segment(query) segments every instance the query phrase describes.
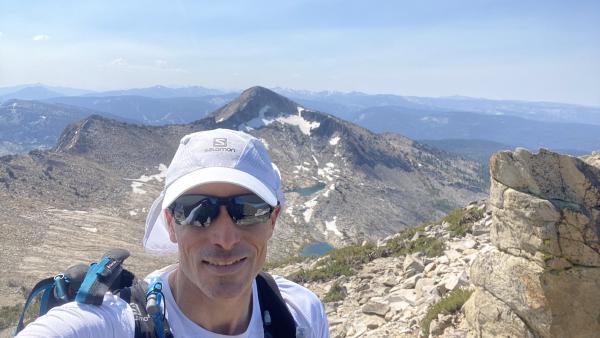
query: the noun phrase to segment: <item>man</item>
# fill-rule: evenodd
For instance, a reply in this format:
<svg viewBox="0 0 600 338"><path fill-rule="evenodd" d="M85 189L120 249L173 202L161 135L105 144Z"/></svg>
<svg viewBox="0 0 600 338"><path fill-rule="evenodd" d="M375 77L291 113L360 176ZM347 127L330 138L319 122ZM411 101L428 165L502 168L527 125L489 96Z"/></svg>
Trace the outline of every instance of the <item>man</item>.
<svg viewBox="0 0 600 338"><path fill-rule="evenodd" d="M279 171L271 161L263 144L257 139L245 133L226 129L218 129L190 134L183 137L168 170L164 189L152 206L146 221L144 246L147 251L158 254L178 252L179 262L149 275L162 281L166 318L173 337L265 337L264 323L270 321L270 316L263 316L257 292L257 275L264 265L267 251L267 242L271 237L284 201ZM72 302L53 309L25 328L17 337L134 337L134 316L131 306L117 296L107 293L101 306L82 304ZM275 282L295 323L297 337L329 337L327 320L322 304L312 292L281 277L275 277Z"/></svg>

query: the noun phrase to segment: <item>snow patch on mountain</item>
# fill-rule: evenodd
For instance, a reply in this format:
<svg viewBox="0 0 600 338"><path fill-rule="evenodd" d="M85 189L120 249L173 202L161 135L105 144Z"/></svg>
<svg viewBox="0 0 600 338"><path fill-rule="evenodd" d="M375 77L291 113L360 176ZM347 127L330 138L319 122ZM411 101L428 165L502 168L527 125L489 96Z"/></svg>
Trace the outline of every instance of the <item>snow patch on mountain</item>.
<svg viewBox="0 0 600 338"><path fill-rule="evenodd" d="M334 146L338 144L341 138L338 136L331 138L329 142L329 144Z"/></svg>
<svg viewBox="0 0 600 338"><path fill-rule="evenodd" d="M293 214L293 206L290 205L290 206L286 208L285 213L289 215L292 219L294 223L296 223L298 222L298 218Z"/></svg>
<svg viewBox="0 0 600 338"><path fill-rule="evenodd" d="M335 190L335 184L331 184L327 190L321 195L324 197L329 197L329 193L334 190Z"/></svg>
<svg viewBox="0 0 600 338"><path fill-rule="evenodd" d="M243 131L248 131L261 128L269 125L274 122L278 122L296 126L300 129L303 134L310 136L310 131L320 126L320 122L310 122L303 118L301 115L305 108L298 107L298 115L287 115L282 113L277 118L273 119L265 118L265 113L269 110L270 106L266 105L258 112L258 116L238 126L238 130ZM221 123L224 119L220 119L216 121Z"/></svg>
<svg viewBox="0 0 600 338"><path fill-rule="evenodd" d="M270 107L269 105L265 105L258 113L258 116L252 119L241 125L240 125L238 129L242 131L244 130L248 131L254 129L258 129L268 125L274 122L274 120L272 119L266 119L264 115L265 113ZM220 121L224 119L219 119L221 120L216 122L222 122Z"/></svg>
<svg viewBox="0 0 600 338"><path fill-rule="evenodd" d="M312 170L308 167L302 164L302 165L293 166L297 169L292 172L296 174L297 174L301 171L308 171ZM308 165L310 165L309 163ZM305 163L306 165L306 162Z"/></svg>
<svg viewBox="0 0 600 338"><path fill-rule="evenodd" d="M317 170L317 174L322 177L326 178L329 182L335 180L333 179L340 176L336 174L340 172L340 170L336 168L335 169L335 164L331 162L327 162L324 168L320 168Z"/></svg>
<svg viewBox="0 0 600 338"><path fill-rule="evenodd" d="M310 122L306 120L300 115L288 115L290 116L285 116L275 119L280 122L285 123L292 125L298 126L302 133L306 135L310 136L311 130L318 128L321 124L318 122Z"/></svg>
<svg viewBox="0 0 600 338"><path fill-rule="evenodd" d="M156 180L158 182L162 182L166 176L167 170L167 166L161 163L158 167L159 173L154 175L143 175L136 179L132 179L126 178L124 179L127 180L132 181L131 186L133 193L138 194L145 194L146 192L143 188L144 184L152 180Z"/></svg>
<svg viewBox="0 0 600 338"><path fill-rule="evenodd" d="M325 221L326 229L327 231L332 232L337 236L339 237L343 237L343 235L338 229L336 225L337 217L338 216L334 216L332 221Z"/></svg>
<svg viewBox="0 0 600 338"><path fill-rule="evenodd" d="M318 204L316 200L318 196L304 203L303 205L305 208L304 213L303 211L303 216L306 223L309 223L313 214L314 210L314 207Z"/></svg>
<svg viewBox="0 0 600 338"><path fill-rule="evenodd" d="M427 122L431 122L437 124L447 124L449 123L449 119L444 117L445 118L440 117L428 116L421 118L421 121Z"/></svg>

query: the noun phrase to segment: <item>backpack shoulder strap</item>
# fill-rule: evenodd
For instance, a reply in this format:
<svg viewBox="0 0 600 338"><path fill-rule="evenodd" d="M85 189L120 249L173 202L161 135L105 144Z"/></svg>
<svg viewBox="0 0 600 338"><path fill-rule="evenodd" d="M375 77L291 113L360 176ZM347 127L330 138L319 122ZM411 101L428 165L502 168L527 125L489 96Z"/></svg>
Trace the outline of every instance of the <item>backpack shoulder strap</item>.
<svg viewBox="0 0 600 338"><path fill-rule="evenodd" d="M155 329L155 324L151 315L149 315L146 309L148 284L143 280L135 278L130 287L126 287L118 291L119 296L131 306L134 317L135 327L135 338L160 338ZM163 323L163 338L173 338L166 318L164 318Z"/></svg>
<svg viewBox="0 0 600 338"><path fill-rule="evenodd" d="M296 338L296 323L285 302L275 281L271 275L265 272L260 272L256 279L257 283L258 295L265 334L266 338L276 337L279 338Z"/></svg>
<svg viewBox="0 0 600 338"><path fill-rule="evenodd" d="M256 277L260 308L263 319L264 332L266 338L296 338L296 323L283 298L275 281L271 275L265 272L260 272ZM155 338L159 337L155 329L155 325L152 316L148 314L146 308L148 283L139 279L135 279L130 287L125 287L119 291L119 296L131 306L134 315L135 323L135 338ZM173 338L166 317L163 322L165 338Z"/></svg>
<svg viewBox="0 0 600 338"><path fill-rule="evenodd" d="M45 314L49 309L48 305L50 294L54 285L54 277L49 277L38 282L32 289L25 303L16 328L15 334L19 333L24 327L24 318L27 310L36 296L43 292L42 299L40 305L39 312L39 316Z"/></svg>
<svg viewBox="0 0 600 338"><path fill-rule="evenodd" d="M99 262L91 264L77 292L75 299L78 303L101 305L104 297L107 291L114 289L113 285L119 278L123 269L122 264L125 259L129 257L130 253L126 250L122 249L112 249L105 253Z"/></svg>

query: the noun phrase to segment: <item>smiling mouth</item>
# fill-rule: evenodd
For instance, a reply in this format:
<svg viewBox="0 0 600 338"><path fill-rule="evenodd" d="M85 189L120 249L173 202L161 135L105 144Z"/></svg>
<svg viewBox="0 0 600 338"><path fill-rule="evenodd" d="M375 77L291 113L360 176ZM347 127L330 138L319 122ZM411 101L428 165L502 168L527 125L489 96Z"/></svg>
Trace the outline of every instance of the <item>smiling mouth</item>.
<svg viewBox="0 0 600 338"><path fill-rule="evenodd" d="M235 265L236 264L242 262L246 260L246 256L242 258L233 260L225 261L211 261L203 260L203 263L213 266L222 267Z"/></svg>

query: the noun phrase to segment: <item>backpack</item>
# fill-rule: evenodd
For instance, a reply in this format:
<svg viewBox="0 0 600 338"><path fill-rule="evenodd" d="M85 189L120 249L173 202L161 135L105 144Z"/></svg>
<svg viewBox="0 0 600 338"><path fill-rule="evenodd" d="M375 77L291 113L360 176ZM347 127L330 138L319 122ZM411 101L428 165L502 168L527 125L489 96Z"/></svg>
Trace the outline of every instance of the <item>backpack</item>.
<svg viewBox="0 0 600 338"><path fill-rule="evenodd" d="M167 307L162 292L162 282L157 278L148 283L122 267L123 261L129 257L129 251L122 249L112 249L103 255L100 261L87 266L83 264L74 265L58 275L41 280L33 288L28 296L15 331L16 336L24 327L24 317L33 300L41 294L39 316L46 314L51 308L73 301L86 304L101 305L105 294L109 291L116 294L130 305L135 318L135 338L173 338L168 323L164 315ZM265 272L260 272L256 278L258 296L265 334L265 338L302 338L305 333L301 330L296 330L296 323L285 302L273 277Z"/></svg>

